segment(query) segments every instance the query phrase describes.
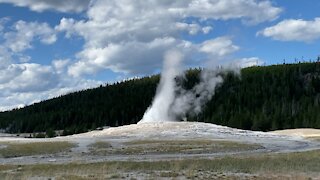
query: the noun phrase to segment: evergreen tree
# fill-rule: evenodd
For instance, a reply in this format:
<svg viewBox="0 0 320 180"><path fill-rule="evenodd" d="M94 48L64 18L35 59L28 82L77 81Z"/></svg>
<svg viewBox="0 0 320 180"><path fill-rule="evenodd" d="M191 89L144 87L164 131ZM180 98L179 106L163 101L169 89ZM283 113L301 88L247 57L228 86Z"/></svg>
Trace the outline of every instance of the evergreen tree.
<svg viewBox="0 0 320 180"><path fill-rule="evenodd" d="M277 129L307 127L320 128L320 63L304 63L243 68L239 75L232 72L226 72L222 74L224 82L216 88L214 97L206 104L201 114L196 115L187 113L188 121L196 121L212 123L245 129L268 131ZM84 90L55 98L31 105L21 109L16 109L0 113L0 128L10 132L44 132L48 130L63 130L64 135L83 132L103 126L119 126L136 123L141 119L145 111L151 103L155 95L157 85L159 81L159 75L103 85L97 88ZM175 79L186 89L190 89L199 82L199 74L202 69L194 69L186 71L186 77Z"/></svg>

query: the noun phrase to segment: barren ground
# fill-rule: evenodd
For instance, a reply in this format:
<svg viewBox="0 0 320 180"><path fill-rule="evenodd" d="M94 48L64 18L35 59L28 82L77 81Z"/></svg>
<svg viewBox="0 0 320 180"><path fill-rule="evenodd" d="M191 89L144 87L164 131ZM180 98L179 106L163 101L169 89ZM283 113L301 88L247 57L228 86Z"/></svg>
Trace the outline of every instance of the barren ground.
<svg viewBox="0 0 320 180"><path fill-rule="evenodd" d="M50 178L63 179L119 179L128 178L145 179L157 177L161 179L174 178L178 179L193 178L233 178L256 179L269 177L282 179L291 178L303 179L308 178L320 178L320 130L310 129L302 129L278 131L266 133L241 130L210 124L194 122L170 122L166 123L146 123L105 129L101 131L95 131L71 136L48 139L33 139L10 137L1 137L0 142L0 179L22 179L46 179Z"/></svg>

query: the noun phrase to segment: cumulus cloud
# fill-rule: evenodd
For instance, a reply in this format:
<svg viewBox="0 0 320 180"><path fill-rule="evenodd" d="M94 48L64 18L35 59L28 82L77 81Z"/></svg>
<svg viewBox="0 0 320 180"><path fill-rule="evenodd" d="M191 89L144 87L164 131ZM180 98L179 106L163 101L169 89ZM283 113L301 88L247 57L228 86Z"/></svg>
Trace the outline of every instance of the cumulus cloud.
<svg viewBox="0 0 320 180"><path fill-rule="evenodd" d="M79 53L78 57L80 61L69 67L69 73L77 76L83 73L89 74L94 72L100 69L111 69L116 72L122 72L132 74L138 74L142 72L146 74L150 74L156 69L160 67L162 63L162 57L164 52L169 49L174 48L181 46L188 46L182 41L178 41L173 38L166 37L164 38L155 39L150 42L126 42L118 44L110 44L103 48L88 48Z"/></svg>
<svg viewBox="0 0 320 180"><path fill-rule="evenodd" d="M227 20L232 19L242 19L244 23L253 24L260 23L266 21L271 21L277 19L279 15L282 11L282 9L277 7L273 7L270 1L243 0L193 0L186 3L182 3L174 7L170 7L170 12L181 14L184 16L199 17L203 19Z"/></svg>
<svg viewBox="0 0 320 180"><path fill-rule="evenodd" d="M56 61L55 66L43 65L31 63L15 64L10 64L8 67L0 69L0 103L1 101L0 111L10 109L14 107L22 106L32 104L32 103L51 98L70 92L86 88L95 87L102 83L98 81L88 80L77 78L71 77L61 70L63 67L65 62L61 60L62 61ZM58 68L57 70L54 68Z"/></svg>
<svg viewBox="0 0 320 180"><path fill-rule="evenodd" d="M0 69L5 68L12 63L11 53L8 50L5 46L1 45L0 46Z"/></svg>
<svg viewBox="0 0 320 180"><path fill-rule="evenodd" d="M176 23L177 28L181 30L184 30L189 31L187 32L191 35L194 35L198 33L201 29L201 26L198 24L192 23L190 24L178 22L179 23Z"/></svg>
<svg viewBox="0 0 320 180"><path fill-rule="evenodd" d="M4 18L0 18L0 35L4 29L5 19Z"/></svg>
<svg viewBox="0 0 320 180"><path fill-rule="evenodd" d="M58 31L66 33L66 37L79 36L85 40L85 44L82 51L77 54L77 59L69 68L69 74L76 76L80 76L83 74L92 74L103 69L110 69L116 72L138 74L143 73L147 74L160 67L162 62L161 58L165 51L174 47L185 53L203 57L208 56L222 56L239 49L229 38L224 38L212 40L202 43L197 44L183 40L181 36L181 32L185 31L194 36L200 33L207 34L212 30L212 27L202 23L205 19L220 20L239 19L246 23L254 24L266 21L271 21L277 18L282 9L272 6L271 1L241 0L232 0L228 1L220 0L161 1L145 0L111 0L107 2L102 0L96 0L91 3L87 12L87 19L83 20L77 20L70 18L65 18L61 19L60 24L54 28ZM188 22L191 17L196 20ZM221 49L222 47L231 49Z"/></svg>
<svg viewBox="0 0 320 180"><path fill-rule="evenodd" d="M37 38L43 43L46 44L50 44L55 43L57 39L55 31L46 23L31 22L27 22L23 21L20 20L13 25L13 31L11 31L4 33L5 45L10 48L11 51L16 52L20 52L25 50L26 49L32 48L31 42Z"/></svg>
<svg viewBox="0 0 320 180"><path fill-rule="evenodd" d="M141 42L132 42L122 43L121 45L115 44L110 44L104 48L89 48L84 50L77 55L81 60L69 67L68 72L74 76L79 76L82 74L91 74L101 69L111 69L116 72L122 72L128 74L148 74L152 73L162 65L163 54L169 49L180 49L186 57L184 61L190 62L196 60L200 57L206 59L213 57L218 60L226 56L231 54L239 49L239 47L233 44L232 40L228 37L220 37L197 44L192 44L191 42L180 40L173 38L166 37L161 39L156 39L153 41L145 43ZM196 58L195 54L200 56Z"/></svg>
<svg viewBox="0 0 320 180"><path fill-rule="evenodd" d="M53 66L57 73L61 73L66 71L66 69L70 62L70 59L55 59L57 60L53 60L52 63Z"/></svg>
<svg viewBox="0 0 320 180"><path fill-rule="evenodd" d="M257 57L251 57L249 58L245 58L239 59L234 61L232 65L236 67L237 68L243 68L255 66L260 66L264 64L264 61Z"/></svg>
<svg viewBox="0 0 320 180"><path fill-rule="evenodd" d="M0 18L0 26L1 24L6 28L2 28L2 30L0 33L0 70L4 68L8 68L8 66L17 62L24 63L28 62L32 59L29 55L23 54L24 50L32 48L32 41L38 40L44 44L53 44L57 39L55 30L46 23L31 22L19 21L15 22L12 26L6 27L4 25L11 19L7 18Z"/></svg>
<svg viewBox="0 0 320 180"><path fill-rule="evenodd" d="M202 32L205 34L208 34L211 30L212 32L213 27L212 29L212 26L206 26L202 28Z"/></svg>
<svg viewBox="0 0 320 180"><path fill-rule="evenodd" d="M218 38L205 41L202 43L199 49L202 52L204 52L212 55L212 57L222 57L232 53L240 49L239 48L239 47L233 44L232 40L230 38L226 37L218 37Z"/></svg>
<svg viewBox="0 0 320 180"><path fill-rule="evenodd" d="M315 40L320 38L320 18L315 18L314 20L308 21L301 19L290 19L284 20L273 26L265 28L264 30L258 32L257 35L262 35L266 37L269 37L276 40L285 41L294 41L311 42Z"/></svg>
<svg viewBox="0 0 320 180"><path fill-rule="evenodd" d="M11 73L15 76L13 76L4 83L0 85L0 90L8 90L11 92L23 92L30 91L35 92L42 91L48 88L52 88L57 82L57 78L55 78L55 75L52 70L51 67L47 66L43 66L38 64L12 64L6 69L5 70L6 73Z"/></svg>
<svg viewBox="0 0 320 180"><path fill-rule="evenodd" d="M67 69L69 61L68 59L53 60L51 65L44 65L32 63L32 57L24 54L24 50L32 47L32 42L38 40L44 44L50 44L56 42L56 37L55 30L45 23L18 21L10 28L3 28L2 35L3 40L0 44L0 103L1 101L0 111L7 110L16 107L22 107L38 101L54 97L68 92L96 86L102 82L87 80L80 78L75 78L67 75Z"/></svg>
<svg viewBox="0 0 320 180"><path fill-rule="evenodd" d="M194 42L185 40L180 33L185 32L192 36L196 36L200 34L208 34L215 29L205 20L222 20L237 19L246 24L255 24L276 19L282 10L274 5L268 0L259 1L255 0L195 0L183 1L161 0L157 1L153 0L77 0L63 1L27 0L23 1L13 0L0 0L0 3L10 3L16 6L27 7L34 11L41 12L48 10L53 10L63 12L79 12L86 11L85 19L62 18L59 24L53 28L47 23L18 21L8 28L0 22L0 30L2 43L0 43L0 94L1 110L28 104L76 90L96 86L102 82L83 79L82 75L96 73L101 70L107 69L125 74L126 77L133 75L143 75L153 73L161 68L163 54L170 49L177 49L185 55L184 63L198 64L208 59L214 59L221 60L240 49L233 42L231 38L226 36L209 39L203 42ZM44 65L32 63L32 58L25 54L25 50L33 48L33 42L38 41L46 45L55 43L57 39L57 33L64 33L67 38L80 37L84 40L83 48L76 54L74 59L66 59L59 57L48 65Z"/></svg>
<svg viewBox="0 0 320 180"><path fill-rule="evenodd" d="M17 92L10 92L6 91L4 92L0 92L0 103L1 101L0 111L10 110L11 109L19 107L23 107L40 101L56 97L67 93L72 92L86 88L98 87L97 86L102 83L98 81L79 79L75 79L65 78L61 80L61 78L59 79L60 83L56 85L58 86L41 91L35 92L31 91Z"/></svg>
<svg viewBox="0 0 320 180"><path fill-rule="evenodd" d="M51 89L55 87L60 83L58 74L54 71L52 67L38 64L28 63L22 64L12 64L5 69L0 70L0 74L2 75L0 81L0 90L3 94L4 92L13 93L21 93L32 92L34 93L44 91Z"/></svg>
<svg viewBox="0 0 320 180"><path fill-rule="evenodd" d="M9 20L10 22L10 18L6 17L2 17L1 19L0 17L0 42L3 41L3 34L5 30L6 26L6 24Z"/></svg>
<svg viewBox="0 0 320 180"><path fill-rule="evenodd" d="M6 83L10 81L11 81L11 79L15 78L17 74L21 73L22 69L14 65L9 65L8 67L0 69L0 84L3 85L1 84Z"/></svg>
<svg viewBox="0 0 320 180"><path fill-rule="evenodd" d="M80 12L85 10L88 6L90 2L90 0L22 0L24 1L18 0L0 0L0 3L8 3L21 7L28 7L30 10L38 12L42 12L46 10L53 10L63 12Z"/></svg>

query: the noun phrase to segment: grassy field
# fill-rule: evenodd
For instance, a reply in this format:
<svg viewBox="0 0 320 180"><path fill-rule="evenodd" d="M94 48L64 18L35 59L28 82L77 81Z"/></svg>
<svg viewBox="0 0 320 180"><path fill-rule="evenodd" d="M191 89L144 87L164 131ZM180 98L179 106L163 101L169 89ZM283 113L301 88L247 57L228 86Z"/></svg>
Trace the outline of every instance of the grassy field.
<svg viewBox="0 0 320 180"><path fill-rule="evenodd" d="M34 155L51 154L68 151L75 146L75 144L68 142L35 142L25 143L5 142L1 142L0 144L3 148L0 148L0 157L5 158L17 157Z"/></svg>
<svg viewBox="0 0 320 180"><path fill-rule="evenodd" d="M7 179L26 179L32 177L44 177L60 179L101 179L99 178L116 179L122 178L131 179L138 179L143 178L152 179L156 177L189 178L188 179L200 178L223 179L237 179L241 177L248 179L258 179L268 177L274 179L286 179L293 178L297 179L320 178L320 150L315 151L294 153L272 154L266 154L250 156L231 156L213 159L200 159L178 160L150 162L134 162L130 161L112 162L107 162L83 164L74 163L57 165L51 164L23 165L0 165L0 177Z"/></svg>
<svg viewBox="0 0 320 180"><path fill-rule="evenodd" d="M231 141L227 141L215 140L217 141L209 140L166 140L168 141L160 140L142 140L138 141L131 141L126 143L122 146L117 148L118 147L113 147L107 142L97 142L91 145L90 146L90 153L94 155L101 155L103 156L111 154L125 154L129 155L140 154L156 154L179 153L187 154L204 153L208 153L231 152L237 152L241 151L254 150L262 148L261 146L254 144L245 144Z"/></svg>

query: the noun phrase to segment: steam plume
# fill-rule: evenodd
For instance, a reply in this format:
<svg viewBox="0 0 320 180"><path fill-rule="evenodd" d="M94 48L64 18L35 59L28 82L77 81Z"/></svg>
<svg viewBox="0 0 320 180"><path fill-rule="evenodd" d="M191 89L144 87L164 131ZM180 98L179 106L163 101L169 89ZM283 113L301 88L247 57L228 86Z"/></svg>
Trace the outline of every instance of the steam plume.
<svg viewBox="0 0 320 180"><path fill-rule="evenodd" d="M214 94L214 92L216 85L222 82L222 78L218 75L218 71L217 70L215 71L205 69L201 71L200 78L200 82L196 85L192 88L194 89L188 91L181 88L179 94L176 96L171 109L177 118L181 118L182 119L186 118L187 113L192 114L196 114L200 113L202 108L205 104L207 102L211 99Z"/></svg>
<svg viewBox="0 0 320 180"><path fill-rule="evenodd" d="M142 119L139 123L142 122L154 122L171 121L175 121L175 119L170 113L170 105L174 102L175 98L175 92L176 87L175 78L182 73L181 66L180 64L182 59L182 54L177 51L170 51L165 54L164 66L161 75L160 83L157 89L156 95L152 104L147 110L144 115Z"/></svg>
<svg viewBox="0 0 320 180"><path fill-rule="evenodd" d="M176 51L169 51L165 56L164 65L159 85L157 89L156 95L151 106L147 110L144 115L142 119L139 123L150 122L158 122L175 121L180 120L186 118L187 114L197 114L201 112L201 110L205 103L211 99L214 93L215 88L217 84L222 82L222 78L217 74L217 71L207 70L202 70L200 76L200 81L193 89L189 90L184 90L181 86L177 86L175 78L184 74L181 67L181 63L183 56L180 52Z"/></svg>

